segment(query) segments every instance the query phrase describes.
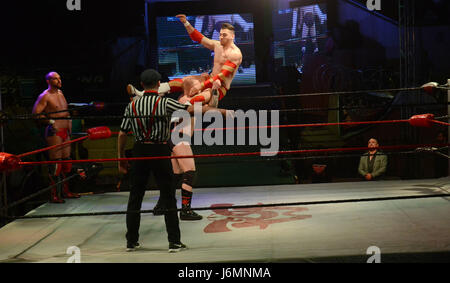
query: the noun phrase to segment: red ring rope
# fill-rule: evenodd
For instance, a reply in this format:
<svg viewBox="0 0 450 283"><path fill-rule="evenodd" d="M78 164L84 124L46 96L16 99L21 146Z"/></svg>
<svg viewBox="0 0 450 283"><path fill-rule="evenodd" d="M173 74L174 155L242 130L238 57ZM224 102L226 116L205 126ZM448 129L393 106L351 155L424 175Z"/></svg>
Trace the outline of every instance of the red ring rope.
<svg viewBox="0 0 450 283"><path fill-rule="evenodd" d="M210 128L194 129L194 131L219 130L232 130L259 128L282 128L305 127L337 126L350 125L384 124L403 123L412 123L412 118L423 116L425 117L420 117L420 120L449 126L450 124L432 119L427 117L435 117L431 114L423 114L421 115L416 115L409 119L397 120L372 121L354 122L345 122L325 123L303 124L279 125L257 126L236 127L228 128ZM79 138L56 145L37 150L22 154L17 156L19 158L27 156L44 151L59 147L76 142L83 140L90 136L85 136ZM71 163L92 162L104 162L126 160L128 159L101 159L98 161L93 161L79 160L79 162L73 161ZM24 162L19 162L19 165L35 165L33 164ZM46 163L44 162L35 164L51 164L52 161L46 161L51 163ZM192 157L211 157L204 155L202 156L189 156ZM278 152L270 152L273 154L282 154L284 153ZM348 149L339 149L339 151L348 151ZM309 151L299 151L298 153L303 153ZM297 153L296 150L291 153ZM244 153L247 154L254 155L251 153ZM129 159L132 160L140 160L138 159ZM115 135L118 132L114 132ZM254 154L260 154L259 152Z"/></svg>
<svg viewBox="0 0 450 283"><path fill-rule="evenodd" d="M437 124L439 124L449 126L450 126L450 124L445 122L435 120L431 120L429 121Z"/></svg>
<svg viewBox="0 0 450 283"><path fill-rule="evenodd" d="M85 139L90 138L90 134L88 133L82 133L87 135L76 139L64 142L63 143L47 147L29 152L18 155L17 154L17 158L19 158L27 156L41 152L50 150L56 148L64 146L68 144L69 144L84 140ZM120 132L111 132L111 135L115 134L116 135ZM102 128L107 128L109 132L109 128L105 127L99 127Z"/></svg>
<svg viewBox="0 0 450 283"><path fill-rule="evenodd" d="M41 152L50 150L56 148L61 147L65 145L80 141L88 138L88 136L83 136L85 137L82 137L59 144L51 146L37 150L32 151L27 153L24 153L22 154L16 156L20 158L27 156Z"/></svg>
<svg viewBox="0 0 450 283"><path fill-rule="evenodd" d="M207 128L195 129L192 131L202 131L225 130L240 130L244 129L265 128L285 128L306 127L310 127L333 126L357 125L376 124L380 124L403 123L408 123L409 119L407 120L394 120L374 121L352 122L345 122L325 123L303 124L279 125L257 126L234 127L228 128L227 127L223 128ZM112 132L113 135L120 133L118 132ZM439 120L435 122L442 124ZM132 132L128 132L127 134L132 134ZM433 122L436 120L429 120Z"/></svg>
<svg viewBox="0 0 450 283"><path fill-rule="evenodd" d="M235 129L238 130L242 129L263 128L285 128L306 127L310 127L333 126L355 125L376 124L383 124L402 123L404 122L409 123L409 119L407 120L396 120L374 121L352 122L345 122L325 123L303 124L280 125L257 126L236 127L228 128L212 128L194 129L194 131L219 130L231 130Z"/></svg>
<svg viewBox="0 0 450 283"><path fill-rule="evenodd" d="M212 154L191 155L179 156L164 156L142 157L122 158L100 159L71 160L55 161L47 161L25 162L19 162L19 165L23 166L30 165L51 164L60 163L90 163L94 162L98 163L103 162L132 161L152 160L171 159L196 158L221 157L244 156L257 156L261 155L261 152L248 152L244 153L234 153ZM268 152L266 154L280 155L289 154L316 153L325 152L337 152L360 151L365 151L369 149L368 147L356 147L354 148L342 148L320 149L298 150ZM400 149L426 147L439 147L450 146L448 142L447 144L424 144L406 145L384 146L379 147L376 149Z"/></svg>
<svg viewBox="0 0 450 283"><path fill-rule="evenodd" d="M409 122L409 120L388 120L384 121L376 121L354 122L346 122L326 123L304 124L280 125L256 126L237 127L227 128L210 128L194 129L194 131L202 131L223 130L231 130L235 129L237 130L257 128L282 128L305 127L317 127L324 126L347 125L353 125L376 124L383 124L398 123ZM41 152L64 146L69 144L83 140L88 138L88 136L84 136L76 139L65 142L60 144L29 152L18 155L17 157L21 158L27 156ZM112 134L118 134L118 132L112 132ZM444 122L436 121L442 123Z"/></svg>

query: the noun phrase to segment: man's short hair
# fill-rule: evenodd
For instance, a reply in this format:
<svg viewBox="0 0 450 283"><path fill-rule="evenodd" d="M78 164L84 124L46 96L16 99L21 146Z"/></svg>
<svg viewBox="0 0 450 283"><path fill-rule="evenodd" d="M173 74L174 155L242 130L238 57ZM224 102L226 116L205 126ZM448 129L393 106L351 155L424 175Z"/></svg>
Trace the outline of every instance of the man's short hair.
<svg viewBox="0 0 450 283"><path fill-rule="evenodd" d="M156 70L152 69L148 69L144 71L141 74L140 78L142 83L145 88L153 88L157 87L158 82L161 80L161 75Z"/></svg>
<svg viewBox="0 0 450 283"><path fill-rule="evenodd" d="M234 26L229 23L224 23L221 25L221 29L226 29L230 30L234 32L235 30Z"/></svg>

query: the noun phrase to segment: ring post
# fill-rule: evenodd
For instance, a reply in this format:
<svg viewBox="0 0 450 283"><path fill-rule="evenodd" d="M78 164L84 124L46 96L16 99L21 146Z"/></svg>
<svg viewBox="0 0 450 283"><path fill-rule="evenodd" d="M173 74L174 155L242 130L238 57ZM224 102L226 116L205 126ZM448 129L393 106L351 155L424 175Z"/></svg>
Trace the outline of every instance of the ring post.
<svg viewBox="0 0 450 283"><path fill-rule="evenodd" d="M6 212L7 202L7 198L6 177L6 172L2 172L1 188L0 193L0 224L3 224L2 225L6 223L6 218L7 214ZM0 126L0 141L1 143L0 152L5 152L4 140L3 123L1 123ZM4 110L3 109L2 104L1 81L0 80L0 111Z"/></svg>
<svg viewBox="0 0 450 283"><path fill-rule="evenodd" d="M448 88L447 93L447 102L450 102L450 88ZM448 176L450 176L450 158L448 161ZM447 108L447 115L450 115L450 103ZM447 86L450 87L450 79L447 79ZM450 131L448 131L448 135L447 140L448 142L450 139Z"/></svg>

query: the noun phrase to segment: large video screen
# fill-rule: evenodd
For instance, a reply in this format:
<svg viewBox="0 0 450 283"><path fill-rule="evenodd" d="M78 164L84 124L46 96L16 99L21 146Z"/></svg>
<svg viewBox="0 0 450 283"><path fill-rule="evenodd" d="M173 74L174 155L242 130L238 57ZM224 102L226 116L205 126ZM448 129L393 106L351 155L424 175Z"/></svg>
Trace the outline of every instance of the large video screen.
<svg viewBox="0 0 450 283"><path fill-rule="evenodd" d="M190 75L198 75L202 73L210 73L213 66L214 52L191 40L183 24L175 17L157 17L158 65L159 71L167 75L169 79L178 78ZM237 72L233 80L232 85L239 85L252 84L256 83L255 53L254 50L254 32L253 18L251 14L223 14L219 15L206 15L188 16L188 21L199 31L205 36L214 40L219 40L219 33L221 28L221 24L225 22L230 23L235 27L235 43L240 49L243 56L242 63Z"/></svg>
<svg viewBox="0 0 450 283"><path fill-rule="evenodd" d="M296 66L301 71L305 55L312 54L324 51L327 35L327 9L326 4L316 4L281 10L275 10L273 16L273 28L274 52L275 66Z"/></svg>

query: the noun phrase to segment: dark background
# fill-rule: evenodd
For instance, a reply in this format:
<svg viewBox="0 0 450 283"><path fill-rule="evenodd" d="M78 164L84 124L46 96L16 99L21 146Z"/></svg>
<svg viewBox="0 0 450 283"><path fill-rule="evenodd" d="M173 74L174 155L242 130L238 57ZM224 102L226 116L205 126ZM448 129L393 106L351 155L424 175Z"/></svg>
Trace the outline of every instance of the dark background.
<svg viewBox="0 0 450 283"><path fill-rule="evenodd" d="M404 17L399 10L399 1L381 0L382 10L375 13L366 11L365 0L350 1L338 0L320 1L328 4L328 50L310 55L301 74L291 66L274 66L272 59L272 10L311 4L317 1L260 0L198 1L148 1L148 26L145 25L145 1L129 1L81 0L81 11L68 11L63 0L43 0L39 1L0 1L0 79L3 111L12 116L29 113L38 95L47 87L44 77L49 71L57 71L62 77L64 94L69 102L103 101L109 103L103 112L87 111L80 114L99 115L121 115L128 98L125 89L127 83L137 83L139 74L146 68L157 68L155 16L172 16L179 13L192 14L253 13L254 23L257 85L244 88L232 88L221 106L233 109L281 109L334 107L328 97L323 98L264 100L237 100L241 97L334 91L394 88L417 86L432 80L444 85L450 77L449 1L406 1L414 4L408 16L415 36L410 48L413 52L409 62L410 70L414 75L407 85L401 81L400 23ZM398 126L373 127L352 127L315 131L290 130L281 132L281 150L357 146L366 146L369 137L377 137L382 145L434 142L438 131L442 130L447 138L447 128L419 129ZM354 121L384 119L407 119L412 115L432 112L438 116L447 114L447 93L442 91L429 94L422 91L407 93L398 91L387 93L391 98L362 94L339 99L339 106L359 107L359 111L340 111L339 121ZM269 161L265 163L277 172L265 179L255 173L256 178L243 181L241 172L233 175L232 170L236 165L228 164L231 174L212 180L205 179L196 186L235 185L275 183L312 182L311 163L326 163L331 174L325 181L357 179L358 156L334 159L312 158L307 160ZM17 154L46 146L32 121L10 121L4 125L6 152ZM429 155L411 157L407 155L390 158L388 176L394 178L437 178L436 162L443 162ZM8 176L11 200L30 194L30 190L14 190L15 186L24 187L24 179L40 187L44 186L46 181L38 173L24 170ZM282 112L280 119L281 124L330 122L336 121L327 110L312 112ZM117 128L121 120L85 120L85 128L106 124ZM114 190L117 183L117 172L109 173L101 183L109 188L103 190ZM195 147L194 153L231 151L240 149L225 147ZM109 147L111 157L116 157L113 142ZM426 103L439 104L430 108L424 107ZM257 168L242 162L245 169ZM366 110L381 105L373 111ZM44 155L35 159L45 159Z"/></svg>
<svg viewBox="0 0 450 283"><path fill-rule="evenodd" d="M124 55L132 49L133 42L138 44L145 40L146 50L139 60L134 60L134 70L122 75L120 79L125 81L136 77L144 67L157 67L155 26L153 16L171 16L182 12L188 14L194 11L198 14L240 12L253 14L255 23L255 52L258 59L257 82L268 82L273 81L269 74L267 55L270 51L270 36L272 32L271 16L272 10L302 4L314 3L318 1L251 0L241 1L186 1L182 2L166 1L149 1L149 37L147 42L145 22L145 1L81 1L81 11L69 11L66 7L66 1L56 0L18 2L14 1L2 1L0 11L1 50L0 52L3 96L7 95L11 77L30 78L35 79L39 91L47 86L42 78L49 70L77 69L72 73L63 77L67 96L76 96L84 99L87 95L83 92L88 92L95 88L118 92L116 89L107 89L116 85L111 79L118 79L113 74ZM416 0L415 5L415 25L418 29L434 27L449 27L449 1L424 1ZM425 56L435 63L448 63L448 54L431 54L423 44L448 44L448 34L438 33L432 38L422 38L418 34L417 41L418 47L424 49L416 51L418 63ZM331 1L325 1L328 6L328 24L330 32L337 27L345 27L345 23L340 21L342 14L338 8L341 2L365 5L366 0L348 1ZM382 9L379 13L398 24L398 1L382 1ZM351 33L342 44L345 49L357 40L360 35ZM433 78L440 82L446 79L446 74L442 71ZM429 66L430 72L443 66ZM110 94L105 99L119 99L114 95ZM365 24L371 24L366 21L359 23L360 27ZM362 17L366 17L365 12L360 9ZM129 45L125 44L123 40L128 40ZM444 61L436 61L436 57Z"/></svg>

